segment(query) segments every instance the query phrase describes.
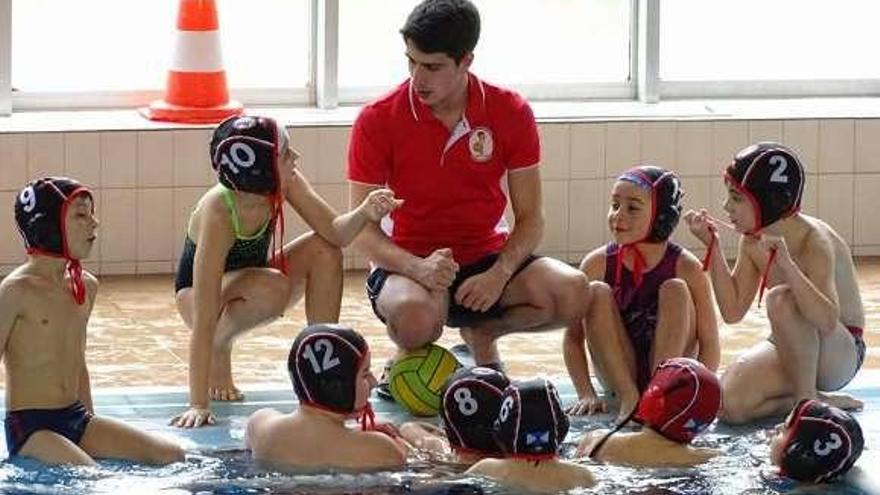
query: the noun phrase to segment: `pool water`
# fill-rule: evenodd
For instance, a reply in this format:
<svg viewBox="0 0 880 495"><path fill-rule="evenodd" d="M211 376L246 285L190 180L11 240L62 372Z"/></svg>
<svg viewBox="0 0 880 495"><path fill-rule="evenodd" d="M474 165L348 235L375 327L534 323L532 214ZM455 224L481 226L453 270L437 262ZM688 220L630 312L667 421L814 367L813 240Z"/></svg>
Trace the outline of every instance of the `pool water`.
<svg viewBox="0 0 880 495"><path fill-rule="evenodd" d="M183 390L135 389L95 392L95 406L98 414L113 416L150 431L174 437L187 449L187 461L160 468L103 460L96 468L50 467L29 459L16 459L0 464L0 493L37 494L127 494L155 493L172 495L195 494L375 494L430 493L429 488L437 484L462 483L454 493L512 493L484 480L465 477L460 466L414 461L403 471L356 474L349 473L285 474L255 467L242 447L245 422L249 414L262 407L273 407L286 412L296 406L291 391L275 387L249 390L246 402L215 404L215 412L221 417L216 426L194 430L179 430L166 426L168 418L181 410L186 398ZM716 424L697 439L697 444L722 450L725 454L695 469L637 469L596 464L584 460L600 481L596 488L576 490L572 493L628 493L650 495L673 494L769 494L794 493L880 494L880 473L868 472L880 466L880 453L874 450L880 443L880 370L868 370L861 373L846 389L866 402L865 410L857 414L865 435L866 448L860 460L843 482L819 487L803 487L778 477L767 463L769 436L775 421L747 427L732 427ZM575 418L562 453L570 458L582 433L598 427L609 427L612 417L607 415ZM396 405L374 400L378 419L398 422L410 419ZM576 398L568 379L557 378L564 404ZM0 440L0 456L5 457L5 446Z"/></svg>

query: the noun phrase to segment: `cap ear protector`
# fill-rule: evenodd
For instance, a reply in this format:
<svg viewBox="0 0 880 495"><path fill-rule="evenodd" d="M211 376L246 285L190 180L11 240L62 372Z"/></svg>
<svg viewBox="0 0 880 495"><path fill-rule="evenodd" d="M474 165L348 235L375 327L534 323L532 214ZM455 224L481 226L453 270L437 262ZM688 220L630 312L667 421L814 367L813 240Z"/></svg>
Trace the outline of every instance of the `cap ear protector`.
<svg viewBox="0 0 880 495"><path fill-rule="evenodd" d="M449 378L441 392L442 404L439 412L450 444L454 450L459 451L493 455L502 453L494 439L494 424L501 402L503 392L510 383L507 377L494 369L483 367L460 368Z"/></svg>
<svg viewBox="0 0 880 495"><path fill-rule="evenodd" d="M775 142L760 142L738 152L731 164L726 168L724 176L729 185L747 198L752 205L755 217L755 228L747 234L756 235L764 228L783 218L799 212L804 186L804 168L797 156L790 148Z"/></svg>
<svg viewBox="0 0 880 495"><path fill-rule="evenodd" d="M680 180L676 173L653 165L643 165L628 170L618 177L618 181L628 181L648 190L651 198L651 211L650 230L643 241L654 242L664 242L670 237L678 223L682 209L682 199L684 195Z"/></svg>
<svg viewBox="0 0 880 495"><path fill-rule="evenodd" d="M845 474L851 468L861 455L865 443L860 425L849 413L816 400L803 399L796 405L786 421L780 466L781 474L796 480L815 483L830 482Z"/></svg>
<svg viewBox="0 0 880 495"><path fill-rule="evenodd" d="M76 197L86 194L92 201L91 210L94 214L94 205L92 192L76 180L64 177L47 177L32 181L18 193L15 203L15 218L18 230L22 237L28 254L37 254L64 258L68 260L67 268L70 281L70 289L77 303L84 304L86 296L80 261L72 256L69 250L66 228L67 209Z"/></svg>

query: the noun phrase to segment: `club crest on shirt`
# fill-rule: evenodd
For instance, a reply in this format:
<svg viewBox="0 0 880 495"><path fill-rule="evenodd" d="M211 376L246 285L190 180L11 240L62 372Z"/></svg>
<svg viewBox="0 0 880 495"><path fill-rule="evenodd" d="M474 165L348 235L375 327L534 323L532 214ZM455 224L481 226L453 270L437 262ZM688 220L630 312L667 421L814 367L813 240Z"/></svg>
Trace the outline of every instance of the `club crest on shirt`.
<svg viewBox="0 0 880 495"><path fill-rule="evenodd" d="M492 133L488 128L482 127L477 127L471 131L469 139L469 148L472 159L478 162L485 162L491 159L494 148L494 141Z"/></svg>

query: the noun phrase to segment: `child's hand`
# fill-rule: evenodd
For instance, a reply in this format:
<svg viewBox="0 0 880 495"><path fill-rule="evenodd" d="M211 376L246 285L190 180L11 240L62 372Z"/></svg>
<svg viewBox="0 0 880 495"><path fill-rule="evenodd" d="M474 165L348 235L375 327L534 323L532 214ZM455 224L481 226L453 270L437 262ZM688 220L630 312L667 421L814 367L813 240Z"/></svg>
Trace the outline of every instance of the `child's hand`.
<svg viewBox="0 0 880 495"><path fill-rule="evenodd" d="M370 192L358 208L373 222L378 222L389 213L403 204L403 200L395 198L393 191L389 189L379 189Z"/></svg>
<svg viewBox="0 0 880 495"><path fill-rule="evenodd" d="M181 428L197 428L206 425L215 425L216 419L213 414L209 409L196 407L190 407L188 410L181 414L176 416L170 420L169 424Z"/></svg>
<svg viewBox="0 0 880 495"><path fill-rule="evenodd" d="M607 412L607 404L605 400L593 394L580 399L566 410L567 414L576 416L579 415L589 415Z"/></svg>
<svg viewBox="0 0 880 495"><path fill-rule="evenodd" d="M716 229L715 224L706 209L700 209L698 213L693 210L688 210L683 217L689 228L690 232L706 246L710 245Z"/></svg>

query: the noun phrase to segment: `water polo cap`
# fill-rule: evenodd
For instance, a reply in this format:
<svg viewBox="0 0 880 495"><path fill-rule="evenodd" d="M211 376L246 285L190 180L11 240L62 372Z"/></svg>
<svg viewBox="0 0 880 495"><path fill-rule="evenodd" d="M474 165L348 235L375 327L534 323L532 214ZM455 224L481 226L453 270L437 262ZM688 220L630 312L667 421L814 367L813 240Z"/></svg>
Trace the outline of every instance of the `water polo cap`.
<svg viewBox="0 0 880 495"><path fill-rule="evenodd" d="M493 436L493 429L500 405L503 392L510 382L506 376L494 369L483 367L460 368L449 378L441 392L442 402L440 413L450 445L456 452L471 452L479 454L502 454Z"/></svg>
<svg viewBox="0 0 880 495"><path fill-rule="evenodd" d="M352 329L333 324L317 324L306 327L297 337L292 345L288 360L288 369L295 392L301 403L307 405L332 412L346 415L357 412L372 416L368 401L362 410L355 410L355 400L359 372L370 350L364 338Z"/></svg>
<svg viewBox="0 0 880 495"><path fill-rule="evenodd" d="M82 194L93 198L90 190L75 180L63 177L47 177L30 182L17 196L15 204L15 217L18 229L25 242L27 253L59 257L67 259L67 269L69 274L71 291L78 304L84 304L86 296L80 261L72 257L69 251L66 236L66 215L67 209L74 198ZM91 209L94 213L94 202Z"/></svg>
<svg viewBox="0 0 880 495"><path fill-rule="evenodd" d="M272 220L274 224L272 236L272 265L287 274L286 258L279 248L284 239L283 193L281 189L281 158L288 147L289 139L287 131L273 119L267 117L251 116L232 116L221 122L215 130L210 145L210 151L212 166L217 173L219 182L229 189L237 191L252 193L270 197L272 206Z"/></svg>
<svg viewBox="0 0 880 495"><path fill-rule="evenodd" d="M510 385L505 389L495 425L495 437L507 457L522 458L536 460L550 459L557 456L558 449L568 433L569 421L562 408L556 387L546 379L539 378Z"/></svg>
<svg viewBox="0 0 880 495"><path fill-rule="evenodd" d="M804 185L804 169L800 161L792 150L776 142L761 142L741 150L727 168L724 175L729 184L748 199L753 208L756 227L747 234L758 235L763 228L799 211Z"/></svg>
<svg viewBox="0 0 880 495"><path fill-rule="evenodd" d="M689 443L713 422L722 404L720 384L716 375L699 362L690 358L679 357L665 360L657 368L640 400L634 419L656 431L664 437L679 443Z"/></svg>
<svg viewBox="0 0 880 495"><path fill-rule="evenodd" d="M863 434L859 423L848 413L840 409L812 399L803 399L795 407L787 419L780 464L781 474L793 479L815 483L829 482L846 473L860 457L864 444Z"/></svg>

